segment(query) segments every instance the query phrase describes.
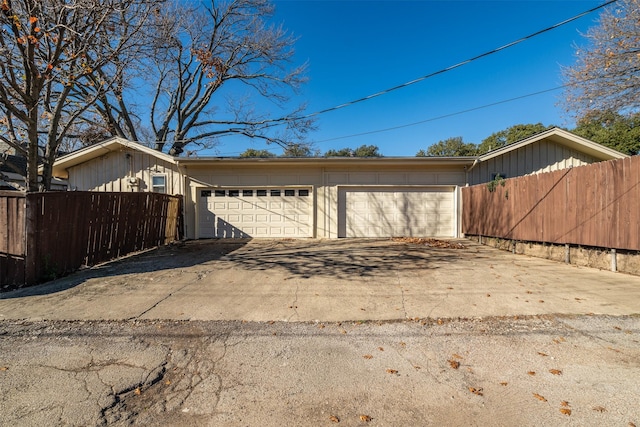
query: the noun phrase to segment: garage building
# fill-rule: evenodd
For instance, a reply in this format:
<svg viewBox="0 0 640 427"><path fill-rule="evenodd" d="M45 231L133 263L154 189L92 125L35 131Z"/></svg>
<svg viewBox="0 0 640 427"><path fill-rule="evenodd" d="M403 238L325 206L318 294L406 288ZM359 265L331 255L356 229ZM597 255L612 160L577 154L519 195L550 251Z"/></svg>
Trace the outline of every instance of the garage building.
<svg viewBox="0 0 640 427"><path fill-rule="evenodd" d="M54 163L54 177L66 180L69 190L96 191L152 191L184 195L184 233L187 238L333 238L409 236L414 237L461 237L461 187L490 181L498 175L505 178L556 170L622 157L626 155L560 129L555 128L478 157L328 158L240 158L174 157L121 138L113 138L62 157Z"/></svg>

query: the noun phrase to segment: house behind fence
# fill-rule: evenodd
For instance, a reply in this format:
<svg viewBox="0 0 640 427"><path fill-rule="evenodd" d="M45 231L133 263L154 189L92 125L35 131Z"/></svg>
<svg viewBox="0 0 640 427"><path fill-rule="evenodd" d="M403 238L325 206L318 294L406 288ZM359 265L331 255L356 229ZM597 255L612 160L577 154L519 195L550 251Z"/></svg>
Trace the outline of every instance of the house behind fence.
<svg viewBox="0 0 640 427"><path fill-rule="evenodd" d="M44 193L0 195L0 215L7 214L7 225L3 224L0 231L0 285L20 286L54 278L71 272L84 265L93 265L137 251L169 243L179 238L179 223L181 215L181 197L154 193L49 192Z"/></svg>

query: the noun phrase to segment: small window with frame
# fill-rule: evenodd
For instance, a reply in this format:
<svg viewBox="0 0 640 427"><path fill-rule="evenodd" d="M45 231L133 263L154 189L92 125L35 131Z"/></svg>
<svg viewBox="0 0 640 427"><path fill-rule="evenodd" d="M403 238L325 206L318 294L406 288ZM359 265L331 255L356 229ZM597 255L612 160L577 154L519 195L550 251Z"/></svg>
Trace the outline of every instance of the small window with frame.
<svg viewBox="0 0 640 427"><path fill-rule="evenodd" d="M225 197L226 195L226 190L215 190L214 195L216 197Z"/></svg>
<svg viewBox="0 0 640 427"><path fill-rule="evenodd" d="M211 197L211 190L201 190L201 197Z"/></svg>
<svg viewBox="0 0 640 427"><path fill-rule="evenodd" d="M277 189L273 189L271 190L270 191L270 196L274 197L281 196L281 190Z"/></svg>
<svg viewBox="0 0 640 427"><path fill-rule="evenodd" d="M301 189L299 190L298 191L298 196L307 197L309 196L309 190L307 189Z"/></svg>
<svg viewBox="0 0 640 427"><path fill-rule="evenodd" d="M158 193L166 193L166 175L152 175L151 179L152 183L152 191Z"/></svg>
<svg viewBox="0 0 640 427"><path fill-rule="evenodd" d="M295 196L295 190L291 189L286 189L285 191L284 189L284 194L286 197Z"/></svg>
<svg viewBox="0 0 640 427"><path fill-rule="evenodd" d="M267 190L262 189L261 191L260 189L256 191L256 195L259 197L263 197L267 196Z"/></svg>
<svg viewBox="0 0 640 427"><path fill-rule="evenodd" d="M239 190L229 190L228 192L228 196L231 197L238 197L239 195Z"/></svg>
<svg viewBox="0 0 640 427"><path fill-rule="evenodd" d="M246 190L242 190L242 196L245 197L252 197L253 195L253 190L248 190L244 189Z"/></svg>

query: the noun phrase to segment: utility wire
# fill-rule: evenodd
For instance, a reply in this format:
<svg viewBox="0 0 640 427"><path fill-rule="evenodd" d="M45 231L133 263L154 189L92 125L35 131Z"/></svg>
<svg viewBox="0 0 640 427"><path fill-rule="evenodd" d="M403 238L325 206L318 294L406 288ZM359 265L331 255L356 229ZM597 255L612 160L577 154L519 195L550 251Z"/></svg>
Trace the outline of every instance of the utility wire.
<svg viewBox="0 0 640 427"><path fill-rule="evenodd" d="M558 90L571 86L571 84L566 84L560 86L510 98L455 112L433 117L415 122L395 126L391 127L336 137L315 141L313 143L321 143L345 139L373 134L386 132L414 126L455 116L495 106L523 99ZM224 154L239 154L242 152L226 152ZM265 145L264 149L268 149L270 147Z"/></svg>
<svg viewBox="0 0 640 427"><path fill-rule="evenodd" d="M595 11L614 3L619 0L611 0L551 26L538 31L502 46L473 57L458 63L407 82L361 98L339 105L321 110L297 118L304 119L309 118L332 111L340 109L362 102L366 101L420 82L435 76L452 70L490 55L494 54L523 42L544 33L548 32L585 16Z"/></svg>
<svg viewBox="0 0 640 427"><path fill-rule="evenodd" d="M463 66L470 63L514 46L542 34L553 30L583 17L593 12L617 2L619 0L609 0L604 3L565 20L511 42L458 63L415 79L405 83L378 92L370 95L335 106L304 115L291 117L287 116L274 119L267 119L254 123L256 125L266 125L269 127L280 125L292 121L308 119L325 113L337 110L359 103L378 97L383 95L412 85Z"/></svg>
<svg viewBox="0 0 640 427"><path fill-rule="evenodd" d="M496 53L521 43L532 38L560 27L583 17L618 1L619 0L609 0L604 3L565 20L494 49L432 73L423 76L400 85L395 86L359 99L321 110L305 115L294 117L283 117L275 119L267 119L254 124L269 127L276 126L292 120L303 120L369 100L391 92L420 82L432 77L452 70L477 60ZM398 129L465 113L540 94L560 89L566 87L566 85L525 95L449 114L417 122L384 129L327 139L315 142L326 142Z"/></svg>
<svg viewBox="0 0 640 427"><path fill-rule="evenodd" d="M446 118L471 112L522 99L550 92L558 90L566 87L570 85L563 85L552 88L507 99L455 112L410 123L387 128L380 129L353 134L336 137L315 141L317 143L321 143L345 139L390 131L413 126Z"/></svg>
<svg viewBox="0 0 640 427"><path fill-rule="evenodd" d="M602 4L556 24L528 35L499 47L450 66L402 84L375 93L371 95L341 104L334 107L328 108L321 110L299 117L301 119L306 119L343 108L384 95L390 92L407 87L427 79L447 72L463 66L477 60L509 48L539 35L555 29L581 18L600 9L618 1L619 0L610 0Z"/></svg>

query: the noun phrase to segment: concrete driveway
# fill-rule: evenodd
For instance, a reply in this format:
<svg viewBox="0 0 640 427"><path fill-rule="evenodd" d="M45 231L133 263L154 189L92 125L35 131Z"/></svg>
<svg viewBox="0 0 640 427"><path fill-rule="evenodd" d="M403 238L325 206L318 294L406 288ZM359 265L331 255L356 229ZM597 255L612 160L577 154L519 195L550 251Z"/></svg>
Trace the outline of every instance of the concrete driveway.
<svg viewBox="0 0 640 427"><path fill-rule="evenodd" d="M138 319L278 321L349 321L561 314L602 314L623 315L640 313L640 277L575 266L504 252L465 240L455 241L464 244L464 249L441 248L389 240L352 239L346 240L255 240L192 241L139 254L126 259L78 272L68 277L35 287L0 294L0 319L59 320L115 320Z"/></svg>

